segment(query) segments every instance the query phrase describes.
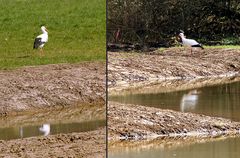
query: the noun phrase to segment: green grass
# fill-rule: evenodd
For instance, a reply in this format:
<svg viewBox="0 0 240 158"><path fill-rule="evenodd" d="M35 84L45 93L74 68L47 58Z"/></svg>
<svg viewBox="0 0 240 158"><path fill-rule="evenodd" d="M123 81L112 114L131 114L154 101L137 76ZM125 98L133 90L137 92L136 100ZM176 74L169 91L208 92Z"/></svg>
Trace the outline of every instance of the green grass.
<svg viewBox="0 0 240 158"><path fill-rule="evenodd" d="M106 48L106 13L105 0L28 0L0 0L0 46L0 69L6 69L19 67L29 65L37 65L61 63L73 63L85 61L105 60ZM40 56L38 50L33 50L33 44L35 37L41 33L40 27L43 23L46 26L49 32L49 40L44 47L44 56Z"/></svg>

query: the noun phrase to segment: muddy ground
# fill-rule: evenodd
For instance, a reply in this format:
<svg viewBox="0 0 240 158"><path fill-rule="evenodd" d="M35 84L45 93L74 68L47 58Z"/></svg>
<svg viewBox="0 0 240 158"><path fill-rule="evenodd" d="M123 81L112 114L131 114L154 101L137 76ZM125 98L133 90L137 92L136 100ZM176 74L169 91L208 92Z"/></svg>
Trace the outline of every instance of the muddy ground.
<svg viewBox="0 0 240 158"><path fill-rule="evenodd" d="M6 141L0 141L0 157L7 157L11 158L26 157L36 158L49 157L53 158L57 157L60 158L66 157L71 158L104 158L106 153L105 146L106 146L105 139L105 128L89 132L78 133L64 134L52 135L44 137L44 136L39 137L35 137Z"/></svg>
<svg viewBox="0 0 240 158"><path fill-rule="evenodd" d="M27 111L19 113L5 117L0 117L0 122L1 128L8 128L13 127L41 125L46 123L53 124L58 124L59 122L64 123L72 123L77 122L77 123L90 121L99 120L106 120L106 108L102 105L91 105L87 104L85 105L75 106L60 108L37 110L38 111Z"/></svg>
<svg viewBox="0 0 240 158"><path fill-rule="evenodd" d="M41 124L45 122L54 123L82 122L92 120L105 120L105 78L106 74L104 62L87 62L78 64L58 64L39 66L31 66L10 70L0 70L0 122L1 128L5 128L19 126L25 126L37 124ZM41 136L5 141L0 139L0 157L86 157L93 158L98 157L105 158L106 148L106 140L105 127L98 130L78 133L60 134L50 135L45 137Z"/></svg>
<svg viewBox="0 0 240 158"><path fill-rule="evenodd" d="M147 107L138 105L122 104L114 102L108 102L108 131L109 135L108 139L114 141L123 139L126 140L135 140L150 139L167 136L167 137L184 136L207 136L232 135L239 134L240 127L240 123L236 122L226 119L215 117L210 117L208 116L190 113L185 113L169 110L164 110L157 108Z"/></svg>
<svg viewBox="0 0 240 158"><path fill-rule="evenodd" d="M64 107L65 106L74 105L84 103L84 104L91 103L104 104L105 98L105 62L85 62L87 63L73 64L65 64L25 67L14 70L0 70L0 112L2 115L6 115L11 112L16 111L21 111L45 108L60 107L58 106Z"/></svg>
<svg viewBox="0 0 240 158"><path fill-rule="evenodd" d="M240 81L240 76L232 76L230 77L217 77L188 79L184 79L172 80L171 79L167 80L148 82L143 82L131 84L129 87L117 88L113 87L111 91L108 93L112 96L118 95L139 94L144 94L149 93L147 94L153 93L151 94L158 93L167 93L177 91L190 90L199 88L204 87L218 85L227 84L231 83L238 82Z"/></svg>
<svg viewBox="0 0 240 158"><path fill-rule="evenodd" d="M110 94L115 91L120 91L124 89L134 88L138 87L145 86L158 82L169 80L180 79L188 79L215 78L229 76L233 77L240 76L240 50L234 49L219 49L207 48L202 51L195 51L191 56L189 49L181 48L168 48L170 49L158 50L153 52L145 53L130 53L112 52L108 52L108 82Z"/></svg>

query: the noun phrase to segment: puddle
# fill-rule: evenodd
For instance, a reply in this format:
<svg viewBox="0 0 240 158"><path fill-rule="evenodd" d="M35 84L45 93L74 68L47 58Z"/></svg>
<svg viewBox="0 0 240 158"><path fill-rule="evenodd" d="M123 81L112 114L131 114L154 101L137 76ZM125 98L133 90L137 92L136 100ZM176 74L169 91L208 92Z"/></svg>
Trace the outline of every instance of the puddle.
<svg viewBox="0 0 240 158"><path fill-rule="evenodd" d="M63 133L82 132L90 131L95 130L106 125L105 114L105 108L102 106L95 105L97 106L82 105L84 106L79 106L66 108L35 112L30 112L18 113L13 116L9 116L0 118L0 140L7 140L37 136L44 136Z"/></svg>
<svg viewBox="0 0 240 158"><path fill-rule="evenodd" d="M225 84L221 85L189 90L173 92L165 93L136 93L124 95L114 96L110 96L109 99L111 101L115 101L128 104L135 104L165 109L170 109L178 111L186 112L190 112L212 116L217 116L231 119L236 121L240 121L240 82L234 82L236 83Z"/></svg>
<svg viewBox="0 0 240 158"><path fill-rule="evenodd" d="M106 125L106 121L104 120L94 120L92 121L87 122L83 122L77 123L78 122L70 123L66 123L50 124L46 123L46 124L31 126L9 127L11 128L0 128L0 140L8 140L22 138L37 136L46 136L52 134L66 133L79 132L83 132L95 130L100 127L102 127Z"/></svg>
<svg viewBox="0 0 240 158"><path fill-rule="evenodd" d="M138 147L122 146L109 152L109 158L164 158L205 158L203 157L210 158L235 158L239 156L240 154L240 138L238 137L236 138L230 138L221 140L206 142L202 142L204 143L199 142L194 144L190 143L188 144L184 144L184 140L177 142L173 145L172 144L168 142L156 144L156 142L152 144L149 144Z"/></svg>

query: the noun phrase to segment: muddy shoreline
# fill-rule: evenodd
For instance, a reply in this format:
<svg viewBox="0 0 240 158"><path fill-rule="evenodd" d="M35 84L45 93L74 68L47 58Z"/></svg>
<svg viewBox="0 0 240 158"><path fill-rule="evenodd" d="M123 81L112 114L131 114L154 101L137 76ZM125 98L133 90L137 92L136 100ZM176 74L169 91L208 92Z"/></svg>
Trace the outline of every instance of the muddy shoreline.
<svg viewBox="0 0 240 158"><path fill-rule="evenodd" d="M135 83L131 85L127 88L123 88L113 87L111 92L110 90L109 95L113 96L118 95L136 94L140 94L153 93L151 94L158 93L167 93L177 91L189 90L204 87L213 86L217 85L228 84L240 81L240 76L233 76L231 77L212 77L191 79L175 80L166 80L149 82L145 82Z"/></svg>
<svg viewBox="0 0 240 158"><path fill-rule="evenodd" d="M61 122L62 123L68 123L77 122L77 123L89 121L100 120L106 120L106 108L101 105L92 105L88 104L84 105L80 104L82 105L77 106L53 108L45 109L34 111L28 111L16 113L0 118L0 122L1 128L8 128L13 127L28 126L41 125L45 123L54 124Z"/></svg>
<svg viewBox="0 0 240 158"><path fill-rule="evenodd" d="M108 139L111 141L126 140L135 140L154 139L160 137L192 136L194 137L198 136L209 137L225 135L239 135L240 129L240 123L232 121L231 120L217 117L212 117L198 114L188 113L184 113L171 110L165 110L157 108L147 107L138 105L122 104L114 102L108 102L108 131L109 135Z"/></svg>
<svg viewBox="0 0 240 158"><path fill-rule="evenodd" d="M105 90L105 62L84 62L76 64L57 64L38 66L32 66L24 67L12 70L0 70L0 122L2 128L16 127L34 125L40 125L46 122L52 124L60 122L63 123L81 122L99 120L105 121L105 101L106 97ZM57 134L45 136L39 136L20 139L6 140L0 140L0 157L74 157L101 158L105 157L106 149L106 128L101 126L101 128L93 131L63 134Z"/></svg>
<svg viewBox="0 0 240 158"><path fill-rule="evenodd" d="M205 51L197 52L191 55L183 48L168 48L170 49L159 50L147 53L135 53L109 52L108 66L109 72L108 83L110 95L115 95L131 93L151 93L168 92L191 89L220 84L230 83L240 81L240 50L234 49L205 49ZM153 139L159 137L165 137L169 138L177 136L204 136L208 137L224 135L239 135L240 123L232 121L228 119L212 117L197 114L176 112L171 110L165 110L137 105L123 104L109 101L108 105L109 135L110 142L122 140L140 140Z"/></svg>
<svg viewBox="0 0 240 158"><path fill-rule="evenodd" d="M105 99L105 62L84 62L86 63L74 64L58 64L39 66L35 66L19 68L14 70L0 70L0 95L1 99L0 104L0 113L5 116L12 112L41 109L44 108L64 107L73 105L90 104L100 104L104 105Z"/></svg>
<svg viewBox="0 0 240 158"><path fill-rule="evenodd" d="M214 142L219 141L223 141L227 139L229 139L240 138L237 136L221 136L219 137L172 137L173 138L163 137L149 140L135 141L117 141L109 143L109 146L108 150L113 153L120 153L132 151L140 151L157 150L176 149L176 150L184 146L188 146L190 147L196 144L201 144Z"/></svg>
<svg viewBox="0 0 240 158"><path fill-rule="evenodd" d="M108 52L108 72L109 76L108 79L109 93L115 93L119 92L123 90L144 87L154 84L158 83L167 82L171 80L195 80L199 79L200 81L203 79L231 78L240 77L240 50L236 49L217 49L219 48L212 49L208 48L200 52L196 52L191 56L187 49L181 48L171 48L163 50L158 50L151 52L147 53L132 53L112 52ZM202 86L206 85L204 83Z"/></svg>
<svg viewBox="0 0 240 158"><path fill-rule="evenodd" d="M14 140L6 141L0 141L0 157L12 157L10 158L24 157L72 157L100 158L104 158L106 153L105 144L105 127L94 131L78 133L62 134L46 136L34 137Z"/></svg>

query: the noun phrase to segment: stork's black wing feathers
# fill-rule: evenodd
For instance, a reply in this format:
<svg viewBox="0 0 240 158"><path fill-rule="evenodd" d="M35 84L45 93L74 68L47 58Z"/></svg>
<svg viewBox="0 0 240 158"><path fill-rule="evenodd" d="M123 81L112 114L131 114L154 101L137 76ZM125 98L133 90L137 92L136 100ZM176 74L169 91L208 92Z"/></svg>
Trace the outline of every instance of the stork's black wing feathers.
<svg viewBox="0 0 240 158"><path fill-rule="evenodd" d="M42 44L41 39L42 38L36 38L34 42L33 49L36 49Z"/></svg>
<svg viewBox="0 0 240 158"><path fill-rule="evenodd" d="M205 48L200 44L196 44L198 45L193 45L190 47L199 47L203 49Z"/></svg>

